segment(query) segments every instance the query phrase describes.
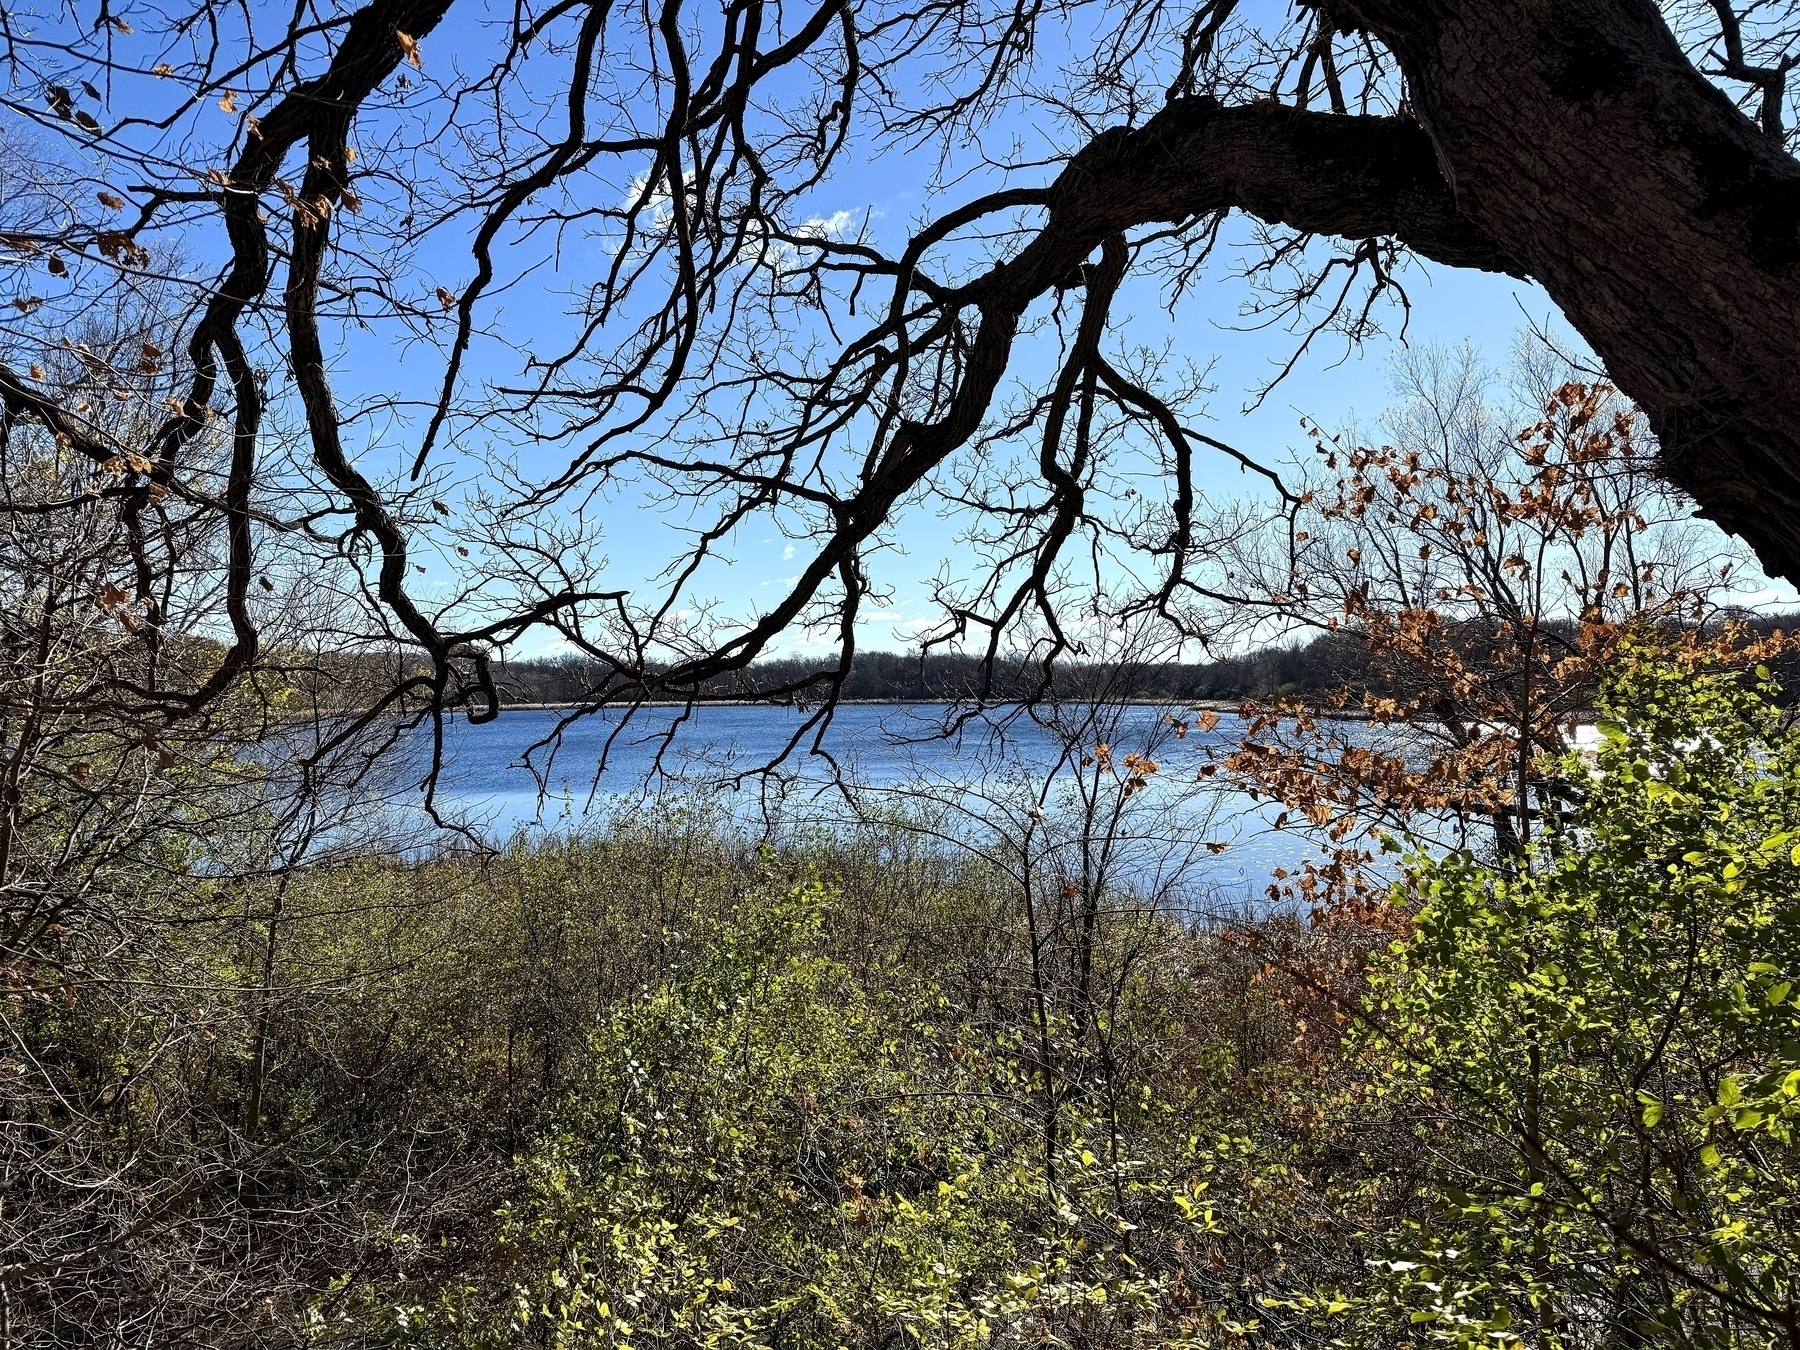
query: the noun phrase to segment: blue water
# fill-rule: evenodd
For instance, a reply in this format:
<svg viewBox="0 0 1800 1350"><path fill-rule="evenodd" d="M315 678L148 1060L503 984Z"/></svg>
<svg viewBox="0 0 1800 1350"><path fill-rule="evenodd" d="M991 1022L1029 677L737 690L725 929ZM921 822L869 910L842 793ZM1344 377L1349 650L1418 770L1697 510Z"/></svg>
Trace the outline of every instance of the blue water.
<svg viewBox="0 0 1800 1350"><path fill-rule="evenodd" d="M936 814L946 830L985 846L1032 828L1068 831L1073 809L1070 743L1077 754L1104 737L1116 760L1133 751L1151 753L1158 769L1122 809L1133 843L1121 865L1141 883L1156 885L1175 877L1256 903L1277 867L1293 868L1309 851L1294 831L1271 828L1276 808L1219 789L1198 770L1237 746L1243 724L1228 714L1208 733L1187 712L1188 733L1177 740L1160 708L1136 707L1112 711L1113 724L1057 733L1024 717L975 723L954 735L943 735L946 708L934 705L846 705L835 712L817 755L810 732L798 750L788 749L806 716L792 709L714 705L693 710L649 709L623 728L614 714L576 718L550 710L514 710L485 725L450 725L437 801L496 842L515 833L560 832L598 823L623 809L703 806L744 824L787 829L848 824L864 813ZM776 774L758 772L779 760Z"/></svg>

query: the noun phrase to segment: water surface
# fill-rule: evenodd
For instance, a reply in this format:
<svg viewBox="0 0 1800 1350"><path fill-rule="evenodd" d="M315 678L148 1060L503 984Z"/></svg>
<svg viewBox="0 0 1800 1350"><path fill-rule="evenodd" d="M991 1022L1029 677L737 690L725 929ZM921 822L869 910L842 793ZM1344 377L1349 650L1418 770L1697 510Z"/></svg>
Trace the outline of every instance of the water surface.
<svg viewBox="0 0 1800 1350"><path fill-rule="evenodd" d="M812 737L771 776L756 772L781 757L806 718L797 710L757 705L648 710L621 730L616 714L596 714L568 722L554 745L548 739L567 715L551 710L511 710L492 723L451 725L439 796L490 838L582 828L631 805L704 802L747 824L777 821L787 826L848 823L860 812L952 806L960 826L974 832L1021 829L1036 803L1066 814L1071 739L1087 742L1018 716L998 726L977 722L953 737L941 735L946 709L942 705L856 704L838 708L823 741L824 756L807 753ZM1176 740L1161 707L1113 709L1115 724L1089 730L1106 737L1115 758L1150 748L1158 765L1148 788L1131 803L1126 827L1144 836L1136 866L1162 874L1180 858L1198 884L1257 901L1276 867L1293 868L1308 851L1296 834L1271 828L1277 808L1234 794L1200 790L1199 769L1237 746L1244 726L1236 715L1224 715L1210 732L1179 709L1189 731Z"/></svg>

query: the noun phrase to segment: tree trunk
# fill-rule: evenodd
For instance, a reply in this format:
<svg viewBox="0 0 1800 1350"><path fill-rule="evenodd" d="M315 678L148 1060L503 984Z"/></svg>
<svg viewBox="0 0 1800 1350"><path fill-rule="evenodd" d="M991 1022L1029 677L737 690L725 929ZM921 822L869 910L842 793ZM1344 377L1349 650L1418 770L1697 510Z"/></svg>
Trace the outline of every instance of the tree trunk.
<svg viewBox="0 0 1800 1350"><path fill-rule="evenodd" d="M1547 290L1572 325L1590 342L1621 389L1644 408L1661 440L1666 475L1700 502L1704 514L1748 540L1770 572L1800 581L1800 166L1692 67L1650 0L1354 0L1333 7L1340 21L1363 25L1395 53L1407 81L1413 111L1430 138L1458 212Z"/></svg>
<svg viewBox="0 0 1800 1350"><path fill-rule="evenodd" d="M1800 165L1692 67L1651 0L1360 0L1332 7L1339 23L1363 26L1397 55L1411 103L1401 117L1353 117L1261 104L1226 107L1207 97L1174 98L1143 127L1104 132L1072 160L1047 196L1052 216L1041 236L969 294L1037 291L1110 234L1140 224L1231 208L1300 230L1358 239L1387 234L1444 265L1487 268L1537 280L1604 361L1617 385L1646 411L1661 441L1665 474L1698 501L1705 515L1746 538L1771 573L1800 582Z"/></svg>

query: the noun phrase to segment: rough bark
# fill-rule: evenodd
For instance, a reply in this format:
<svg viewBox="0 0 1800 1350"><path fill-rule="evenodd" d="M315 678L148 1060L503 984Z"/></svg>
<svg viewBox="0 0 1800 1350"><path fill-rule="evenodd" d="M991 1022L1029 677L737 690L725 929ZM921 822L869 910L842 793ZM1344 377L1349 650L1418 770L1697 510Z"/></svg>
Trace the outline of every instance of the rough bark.
<svg viewBox="0 0 1800 1350"><path fill-rule="evenodd" d="M1224 107L1209 97L1175 99L1140 129L1105 132L1072 160L1050 191L1051 225L1014 265L1027 264L1033 252L1069 237L1087 244L1081 256L1108 235L1137 224L1176 220L1231 208L1307 232L1352 238L1397 236L1416 252L1447 265L1523 274L1493 236L1459 212L1426 133L1410 118L1336 115L1301 111L1275 104Z"/></svg>
<svg viewBox="0 0 1800 1350"><path fill-rule="evenodd" d="M1667 476L1699 502L1705 514L1751 543L1769 572L1800 581L1800 165L1692 67L1651 0L1358 0L1333 7L1340 20L1362 24L1394 52L1406 77L1413 109L1430 138L1459 214L1544 288L1604 361L1619 386L1645 409L1661 439Z"/></svg>
<svg viewBox="0 0 1800 1350"><path fill-rule="evenodd" d="M1224 108L1206 98L1176 99L1141 129L1105 133L1073 160L1052 191L1052 221L1011 266L1034 270L1041 254L1085 256L1103 237L1135 225L1236 208L1266 221L1353 239L1389 235L1431 260L1536 279L1650 418L1661 440L1664 470L1716 522L1748 540L1769 572L1800 582L1800 165L1693 68L1650 0L1364 0L1338 15L1364 24L1396 54L1407 76L1411 116L1376 118L1302 112L1270 104ZM1017 272L993 283L1014 290Z"/></svg>

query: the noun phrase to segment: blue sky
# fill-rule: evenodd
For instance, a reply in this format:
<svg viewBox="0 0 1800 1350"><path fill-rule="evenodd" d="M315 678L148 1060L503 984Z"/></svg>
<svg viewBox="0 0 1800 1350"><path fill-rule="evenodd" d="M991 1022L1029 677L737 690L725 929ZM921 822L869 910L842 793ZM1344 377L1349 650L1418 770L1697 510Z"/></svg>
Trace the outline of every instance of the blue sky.
<svg viewBox="0 0 1800 1350"><path fill-rule="evenodd" d="M1389 333L1351 351L1336 334L1321 335L1294 371L1258 408L1245 410L1250 397L1291 356L1299 339L1285 327L1251 328L1239 311L1250 292L1234 271L1249 254L1247 225L1215 255L1205 281L1183 299L1172 320L1152 279L1130 279L1115 308L1117 344L1159 346L1213 369L1206 430L1265 462L1277 463L1302 444L1301 415L1333 428L1349 422L1372 423L1389 401L1389 362L1396 349L1400 311L1387 310ZM914 152L857 141L805 206L819 219L864 225L876 243L896 254L918 222L1000 184L993 160L1051 159L1079 144L1084 133L1017 113L999 115L942 162L935 148ZM532 272L527 284L496 293L479 314L508 340L478 342L469 367L474 378L513 379L524 362L512 343L550 346L570 327L565 290L588 280L612 260L605 238L565 238L553 258L540 237L500 256L502 271ZM1520 330L1530 321L1556 323L1555 309L1537 288L1505 278L1411 263L1402 276L1412 305L1407 337L1412 344L1472 343L1494 364L1504 364ZM928 582L943 570L956 575L972 567L957 540L962 521L931 503L909 507L871 563L876 580L893 598L867 614L858 639L867 648L907 647L932 616ZM707 571L698 601L715 600L722 612L745 616L775 601L804 560L806 541L783 537L772 521L748 527L727 543L728 564ZM609 560L608 581L642 584L679 551L687 518L625 491L596 512L597 547ZM436 349L398 344L390 328L347 332L336 377L347 408L357 396L432 395L441 367ZM474 68L486 48L480 7L459 7L424 46L426 78ZM450 236L433 242L415 258L426 294L434 283L459 293L471 272L468 256ZM366 458L375 472L405 459L420 430L385 418L370 422ZM1255 492L1257 483L1220 456L1197 464L1202 492L1219 499ZM481 478L479 443L470 442L462 461L440 454L448 499ZM829 637L794 631L781 643L780 652L826 648ZM427 593L449 582L447 554L416 584ZM567 447L526 452L526 467L550 468ZM1012 184L1048 182L1056 168L1051 164L1011 175ZM1029 375L1033 356L1025 351L1014 370ZM526 642L520 654L554 649Z"/></svg>
<svg viewBox="0 0 1800 1350"><path fill-rule="evenodd" d="M1129 285L1116 313L1125 318L1115 341L1172 344L1173 353L1214 365L1207 431L1266 463L1277 464L1307 443L1300 424L1303 416L1330 427L1373 424L1390 402L1390 362L1401 346L1395 330L1351 350L1336 334L1321 335L1291 374L1256 408L1246 406L1293 354L1299 338L1285 328L1255 329L1239 314L1246 288L1229 275L1221 275L1183 300L1173 323L1151 284ZM1415 265L1405 280L1412 308L1405 341L1414 344L1473 344L1495 365L1505 365L1522 330L1532 321L1561 330L1554 307L1540 289L1505 277ZM896 544L877 555L874 572L893 592L893 602L870 612L858 640L867 649L904 649L936 618L928 583L944 568L955 574L968 556L957 540L962 520L929 503L908 508L894 533ZM714 576L715 594L738 613L767 603L796 575L801 548L770 528L734 540L735 566ZM607 552L614 557L663 558L675 544L674 518L621 505L605 518ZM1262 485L1222 456L1204 455L1197 465L1199 489L1216 500L1256 494ZM859 204L846 183L843 209L873 208L890 244L923 196L903 189ZM794 631L780 644L782 652L829 651L833 638Z"/></svg>
<svg viewBox="0 0 1800 1350"><path fill-rule="evenodd" d="M1236 272L1250 254L1247 224L1228 231L1203 278L1169 315L1153 278L1130 278L1115 305L1114 344L1159 347L1213 368L1205 429L1265 463L1278 463L1303 444L1302 415L1329 428L1373 424L1390 401L1390 363L1397 350L1399 309L1386 309L1387 333L1351 351L1337 335L1322 334L1286 380L1258 408L1245 405L1292 354L1299 338L1286 327L1251 328L1239 310L1251 293ZM1046 184L1055 173L1055 160L1081 145L1087 132L1042 118L1044 103L1025 98L967 137L944 161L935 147L911 151L865 138L851 144L834 173L802 206L819 220L866 227L873 242L896 254L917 223L1000 184L995 160L1046 161L1004 179L1011 184ZM605 236L567 235L553 253L541 236L500 247L501 269L523 280L490 293L477 318L494 336L477 340L466 383L517 378L528 348L551 349L570 327L568 292L602 272L613 256ZM1521 330L1534 323L1562 331L1553 305L1537 287L1507 278L1413 263L1401 275L1412 305L1406 340L1415 345L1472 343L1494 365L1504 365ZM972 566L956 538L963 522L930 503L909 507L872 560L876 579L893 600L866 615L858 640L867 648L905 648L930 618L929 582L944 569L955 575ZM430 341L418 342L396 320L339 327L333 375L344 410L436 397L447 318L432 313ZM800 568L807 543L784 537L772 522L753 524L727 543L728 563L708 571L695 602L715 601L722 612L744 617L771 603ZM685 518L623 491L596 512L587 542L608 558L608 579L636 585L651 579L680 549ZM492 59L486 27L504 12L465 0L423 45L424 81L454 80ZM422 425L416 417L380 410L355 422L348 438L373 477L397 477L417 446ZM428 299L436 285L460 294L472 271L465 237L452 229L430 239L408 261L404 284ZM443 147L429 124L402 135L388 184L372 179L363 194L377 213L401 198L406 169L429 174L434 154ZM477 437L433 462L443 475L440 495L459 507L486 479L485 444ZM1214 500L1253 493L1258 485L1221 456L1198 461L1199 488ZM456 559L444 540L434 561L428 537L417 550L428 571L413 583L425 598L450 591ZM563 63L551 56L542 107L525 98L507 113L555 127ZM234 134L238 119L207 103L192 115L201 139L221 142ZM542 473L567 460L567 446L521 451L523 468ZM372 109L356 135L368 146L380 143L395 114ZM119 96L161 105L180 90L152 80ZM216 220L186 242L191 256L204 261L218 245ZM629 190L629 162L609 168L617 180L584 188L621 199ZM823 641L795 631L780 645L783 652L823 647ZM1024 350L1014 372L1029 378L1038 357ZM1047 45L1039 69L1053 72L1055 53ZM548 650L527 640L520 654ZM1271 15L1283 6L1262 0Z"/></svg>
<svg viewBox="0 0 1800 1350"><path fill-rule="evenodd" d="M1254 410L1245 406L1293 354L1299 338L1285 327L1257 328L1239 312L1249 293L1233 271L1248 254L1248 227L1239 231L1244 248L1221 248L1205 282L1184 298L1172 321L1153 280L1129 280L1114 313L1122 320L1115 343L1169 344L1174 354L1214 365L1207 431L1272 464L1306 442L1299 426L1302 415L1334 428L1350 422L1372 423L1389 403L1389 362L1398 348L1399 310L1387 312L1389 332L1353 350L1337 334L1322 334L1286 380ZM1537 287L1498 276L1411 264L1403 277L1412 306L1406 341L1415 344L1475 344L1492 363L1504 365L1521 330L1530 322L1557 324L1555 308ZM933 192L936 156L890 153L877 158L847 157L844 170L818 190L812 207L821 219L865 220L876 241L897 253L916 221L985 190L972 182ZM866 648L904 649L933 617L928 582L946 568L955 575L966 559L958 543L959 519L930 504L909 507L872 567L893 601L869 612L858 638ZM732 563L708 573L707 592L727 612L744 615L772 602L799 570L806 545L784 537L771 525L742 531L726 549ZM619 580L643 581L675 553L686 518L623 495L598 514L601 547ZM600 244L569 252L538 275L539 285L496 300L509 332L546 335L566 327L557 285L576 282L608 259ZM412 383L411 366L436 377L436 353L420 349L401 366L372 333L356 344L374 360L346 362L339 384L356 386L374 373L378 390ZM1257 483L1221 457L1207 456L1198 463L1201 490L1219 499L1256 492ZM792 631L779 646L780 653L828 649L830 637ZM489 349L477 369L501 379L517 373L508 352ZM441 254L445 283L456 290L468 260L447 249ZM554 650L554 646L526 644L520 654ZM987 134L1007 138L1012 130L1000 125Z"/></svg>

